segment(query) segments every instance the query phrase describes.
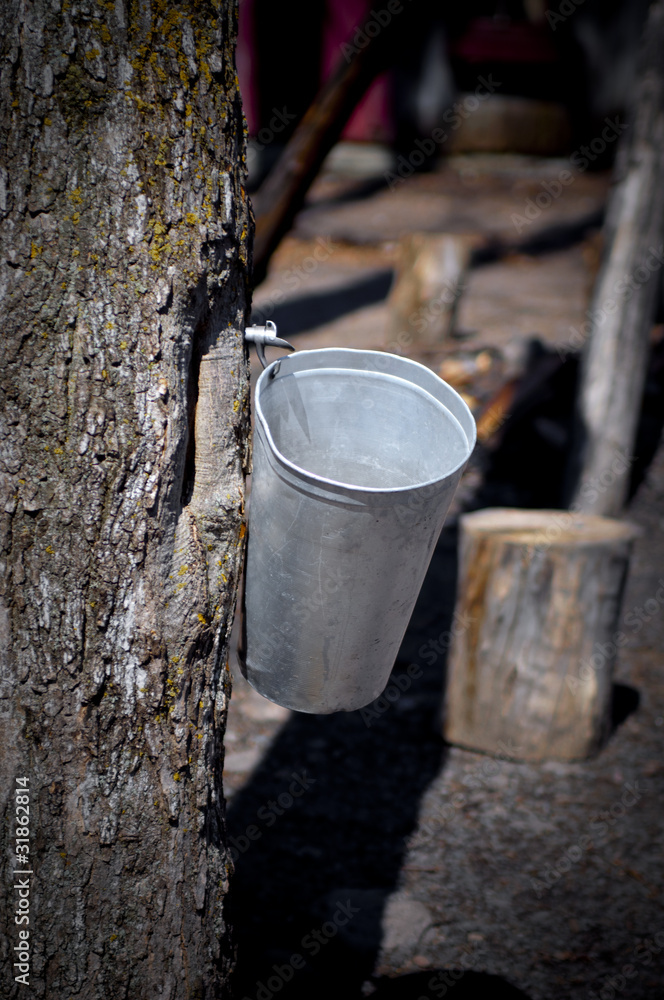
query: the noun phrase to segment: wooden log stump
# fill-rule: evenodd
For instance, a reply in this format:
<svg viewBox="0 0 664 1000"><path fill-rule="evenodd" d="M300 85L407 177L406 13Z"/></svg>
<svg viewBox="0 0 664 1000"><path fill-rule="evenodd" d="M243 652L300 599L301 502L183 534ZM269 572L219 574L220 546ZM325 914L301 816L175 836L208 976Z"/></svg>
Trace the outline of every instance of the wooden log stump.
<svg viewBox="0 0 664 1000"><path fill-rule="evenodd" d="M508 746L511 756L522 760L584 759L599 750L609 733L613 666L616 650L628 640L618 620L632 543L639 530L625 522L561 511L502 509L486 509L461 518L460 562L455 635L450 649L443 735L451 743L502 756Z"/></svg>
<svg viewBox="0 0 664 1000"><path fill-rule="evenodd" d="M402 237L399 247L395 279L388 301L389 316L388 325L388 340L402 350L412 344L435 347L441 344L453 329L458 302L465 285L465 277L473 249L479 242L476 237L457 235L416 232Z"/></svg>

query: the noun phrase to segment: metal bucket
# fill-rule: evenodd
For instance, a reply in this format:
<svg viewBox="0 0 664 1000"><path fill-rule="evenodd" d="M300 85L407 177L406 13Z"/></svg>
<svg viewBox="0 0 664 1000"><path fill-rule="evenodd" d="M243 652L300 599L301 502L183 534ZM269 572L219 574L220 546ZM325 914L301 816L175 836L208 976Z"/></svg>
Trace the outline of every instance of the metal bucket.
<svg viewBox="0 0 664 1000"><path fill-rule="evenodd" d="M430 370L413 361L380 352L343 349L325 349L297 352L268 366L258 380L255 399L256 422L245 591L244 666L247 681L265 697L285 707L313 714L355 710L373 701L385 688L458 481L475 444L475 422L462 398Z"/></svg>

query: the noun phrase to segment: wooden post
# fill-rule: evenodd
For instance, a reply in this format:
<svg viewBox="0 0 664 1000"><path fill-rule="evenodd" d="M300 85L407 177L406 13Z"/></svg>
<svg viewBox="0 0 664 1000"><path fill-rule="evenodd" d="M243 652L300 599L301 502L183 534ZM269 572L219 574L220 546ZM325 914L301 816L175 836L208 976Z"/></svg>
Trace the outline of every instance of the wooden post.
<svg viewBox="0 0 664 1000"><path fill-rule="evenodd" d="M609 731L613 665L617 649L627 641L618 618L632 543L639 531L632 525L599 517L560 511L532 511L494 508L467 515L461 518L459 589L448 668L444 734L449 742L500 756L508 745L512 757L527 760L587 758L601 747Z"/></svg>
<svg viewBox="0 0 664 1000"><path fill-rule="evenodd" d="M649 352L649 341L664 258L664 137L664 0L657 0L651 6L647 22L633 112L617 164L617 182L611 195L605 228L605 259L592 297L588 338L583 326L569 343L572 348L584 346L576 432L569 474L571 507L578 510L613 516L619 514L627 496L629 477L616 477L607 490L599 491L592 488L608 471L617 456L632 456Z"/></svg>
<svg viewBox="0 0 664 1000"><path fill-rule="evenodd" d="M478 240L468 236L418 232L401 237L396 275L388 302L389 311L388 344L395 342L402 349L414 342L420 345L436 346L443 342L452 330L458 303L465 281L465 277L472 251Z"/></svg>

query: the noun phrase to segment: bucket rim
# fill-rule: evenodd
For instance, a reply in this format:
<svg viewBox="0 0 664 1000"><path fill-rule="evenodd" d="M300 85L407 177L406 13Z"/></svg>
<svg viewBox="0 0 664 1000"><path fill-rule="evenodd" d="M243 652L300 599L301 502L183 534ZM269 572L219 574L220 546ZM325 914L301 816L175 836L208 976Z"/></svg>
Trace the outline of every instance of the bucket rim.
<svg viewBox="0 0 664 1000"><path fill-rule="evenodd" d="M351 491L355 494L388 495L399 495L444 484L465 467L474 449L476 438L474 418L468 406L456 390L428 368L420 363L385 352L346 348L322 348L297 352L284 358L279 358L264 369L256 384L255 401L256 415L275 458L299 478L309 482ZM382 375L406 384L428 396L447 413L459 427L466 442L466 452L463 458L442 476L404 486L388 487L368 487L329 478L312 472L286 458L276 445L261 405L261 391L272 382L283 366L294 360L313 355L330 355L344 353L394 359L406 366L413 366L424 371L428 377L432 377L453 394L466 412L472 432L470 436L461 422L443 401L439 399L418 383L391 372L380 371L375 368L345 368L340 364L310 368L298 368L291 372L285 371L281 375L312 371L348 371L365 372L371 375Z"/></svg>

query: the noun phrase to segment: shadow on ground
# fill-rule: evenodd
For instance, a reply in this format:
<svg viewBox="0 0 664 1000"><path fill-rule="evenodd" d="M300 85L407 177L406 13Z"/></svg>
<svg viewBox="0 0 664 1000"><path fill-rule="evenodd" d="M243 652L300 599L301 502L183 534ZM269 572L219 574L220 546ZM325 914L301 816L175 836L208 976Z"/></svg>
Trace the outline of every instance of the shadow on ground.
<svg viewBox="0 0 664 1000"><path fill-rule="evenodd" d="M446 752L438 727L441 687L441 663L421 667L416 678L408 677L405 663L398 661L393 675L400 679L405 690L395 702L380 702L358 712L313 717L294 712L248 784L235 796L228 815L228 833L237 858L232 888L232 923L237 930L238 962L234 987L235 997L265 1000L277 992L284 998L321 995L361 996L360 986L372 973L382 936L381 923L384 901L395 889L404 854L406 838L415 830L421 796L444 764ZM456 569L454 528L444 531L429 577L437 588L436 613L431 612L432 597L426 583L413 619L416 628L425 621L437 634L449 627L453 606Z"/></svg>
<svg viewBox="0 0 664 1000"><path fill-rule="evenodd" d="M454 1000L473 997L524 998L524 994L487 970L472 970L456 981L454 970L447 970L451 985L430 986L438 973L432 971L370 981L381 944L386 899L396 890L408 839L417 827L421 797L446 762L447 749L440 735L439 715L444 678L444 651L434 657L419 653L423 643L450 630L455 596L457 528L453 522L442 533L392 676L402 690L393 702L381 699L359 712L316 717L293 713L247 784L236 794L228 813L228 838L236 856L230 903L238 956L234 985L236 1000L270 1000L277 994L285 1000L319 996L433 999L453 989ZM511 506L557 506L561 465L551 472L568 436L576 363L553 364L538 353L529 391L536 398L535 413L526 400L505 428L501 445L486 464L484 482L474 506L506 502ZM613 726L619 725L639 706L638 692L621 684L614 689ZM406 673L410 660L418 665L415 677Z"/></svg>
<svg viewBox="0 0 664 1000"><path fill-rule="evenodd" d="M293 297L277 305L270 303L261 308L258 304L252 313L251 324L258 325L269 319L275 322L280 336L287 338L334 321L347 314L384 301L388 295L393 281L394 273L390 267L340 287ZM575 245L601 224L603 211L596 211L566 223L544 228L533 236L529 236L515 243L508 243L498 240L490 240L473 252L472 266L476 267L491 263L515 252L536 256L560 250Z"/></svg>
<svg viewBox="0 0 664 1000"><path fill-rule="evenodd" d="M453 1000L529 1000L526 994L500 977L484 973L451 969L409 974L391 979L378 979L373 981L372 985L376 985L376 991L370 995L375 1000L421 1000L425 997L444 997L453 989Z"/></svg>
<svg viewBox="0 0 664 1000"><path fill-rule="evenodd" d="M309 294L290 299L274 307L270 306L269 316L264 316L259 304L252 313L251 323L255 325L264 323L266 317L275 322L279 335L286 338L333 321L346 314L384 300L388 294L393 280L393 273L391 269L385 269L348 285L327 291Z"/></svg>

